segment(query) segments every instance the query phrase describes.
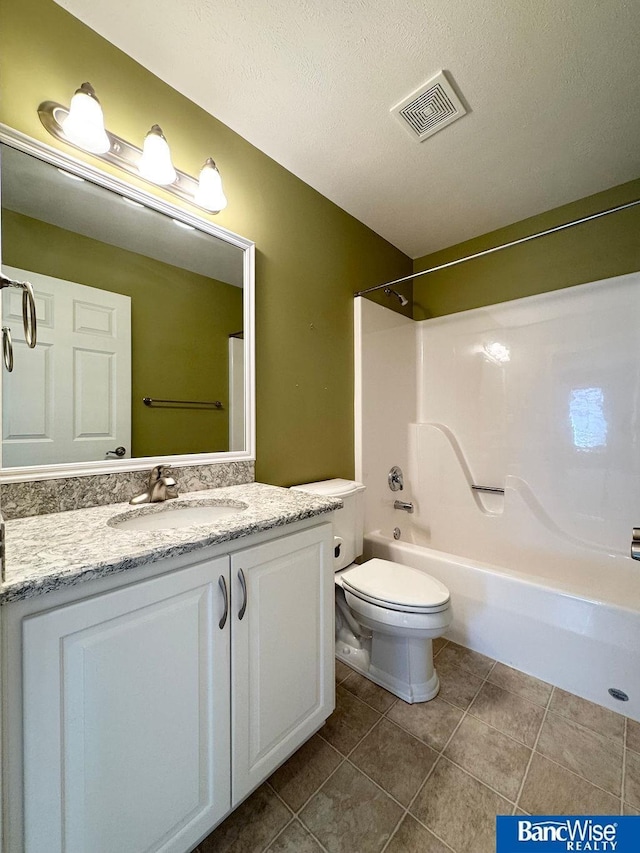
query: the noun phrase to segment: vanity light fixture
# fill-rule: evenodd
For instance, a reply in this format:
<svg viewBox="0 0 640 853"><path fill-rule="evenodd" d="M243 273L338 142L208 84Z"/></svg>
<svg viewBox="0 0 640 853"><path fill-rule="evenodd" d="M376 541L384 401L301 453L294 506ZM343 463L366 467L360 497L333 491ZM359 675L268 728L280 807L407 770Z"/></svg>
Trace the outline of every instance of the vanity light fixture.
<svg viewBox="0 0 640 853"><path fill-rule="evenodd" d="M38 107L38 114L43 125L55 138L83 151L90 153L107 163L114 165L137 177L163 187L166 191L199 208L213 214L218 213L226 207L227 201L222 188L222 179L215 163L211 157L206 160L197 179L175 168L172 163L169 147L160 127L154 124L145 138L142 150L104 128L102 109L91 84L84 82L74 95L69 108L52 101L45 101Z"/></svg>

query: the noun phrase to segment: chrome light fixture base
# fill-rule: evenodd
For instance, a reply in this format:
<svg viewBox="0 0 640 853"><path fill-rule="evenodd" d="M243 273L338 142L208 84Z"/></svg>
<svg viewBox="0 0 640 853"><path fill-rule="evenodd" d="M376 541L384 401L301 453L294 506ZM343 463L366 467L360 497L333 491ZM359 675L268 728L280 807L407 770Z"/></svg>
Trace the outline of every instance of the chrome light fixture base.
<svg viewBox="0 0 640 853"><path fill-rule="evenodd" d="M199 188L198 180L176 168L176 180L171 184L162 186L143 177L139 171L139 166L142 150L104 128L111 145L109 150L103 154L96 154L89 152L69 139L64 132L63 123L69 113L69 109L58 103L51 101L44 101L38 108L38 115L43 126L55 138L76 149L122 169L135 177L176 196L201 210L214 215L221 211L211 210L196 203L195 198Z"/></svg>

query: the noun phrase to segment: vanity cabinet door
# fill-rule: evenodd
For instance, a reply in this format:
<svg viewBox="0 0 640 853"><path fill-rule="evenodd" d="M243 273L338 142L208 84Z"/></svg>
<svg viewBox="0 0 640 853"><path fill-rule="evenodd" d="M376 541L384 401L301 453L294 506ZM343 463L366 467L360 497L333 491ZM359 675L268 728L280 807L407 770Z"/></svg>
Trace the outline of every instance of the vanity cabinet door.
<svg viewBox="0 0 640 853"><path fill-rule="evenodd" d="M236 805L321 726L334 708L334 586L332 551L333 539L331 524L324 525L233 554L231 558L232 597L232 804Z"/></svg>
<svg viewBox="0 0 640 853"><path fill-rule="evenodd" d="M223 596L218 577L229 581L229 557L225 556L25 619L23 623L24 711L25 851L34 853L185 853L230 809L230 722L229 699L230 644L229 619L222 630Z"/></svg>

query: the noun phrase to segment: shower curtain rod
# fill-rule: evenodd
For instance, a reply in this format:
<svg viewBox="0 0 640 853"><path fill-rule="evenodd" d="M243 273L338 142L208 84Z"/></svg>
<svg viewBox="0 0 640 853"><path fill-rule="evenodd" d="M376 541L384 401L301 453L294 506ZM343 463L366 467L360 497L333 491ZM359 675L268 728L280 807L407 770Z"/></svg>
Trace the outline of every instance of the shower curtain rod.
<svg viewBox="0 0 640 853"><path fill-rule="evenodd" d="M586 216L536 233L531 235L496 246L422 271L359 291L354 294L354 298L375 291L402 283L424 275L452 267L465 262L478 258L521 244L594 220L635 206L640 205L640 198L633 201Z"/></svg>

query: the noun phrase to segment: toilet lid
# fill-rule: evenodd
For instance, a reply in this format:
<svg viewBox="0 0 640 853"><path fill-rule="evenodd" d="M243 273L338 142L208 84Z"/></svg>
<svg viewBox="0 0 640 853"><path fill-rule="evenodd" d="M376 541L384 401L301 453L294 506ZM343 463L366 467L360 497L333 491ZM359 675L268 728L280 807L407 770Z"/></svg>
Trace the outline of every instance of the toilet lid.
<svg viewBox="0 0 640 853"><path fill-rule="evenodd" d="M375 603L399 606L411 610L419 610L440 609L449 602L450 594L446 586L436 579L425 573L401 564L377 558L342 572L341 579L343 587L361 597L365 597Z"/></svg>

